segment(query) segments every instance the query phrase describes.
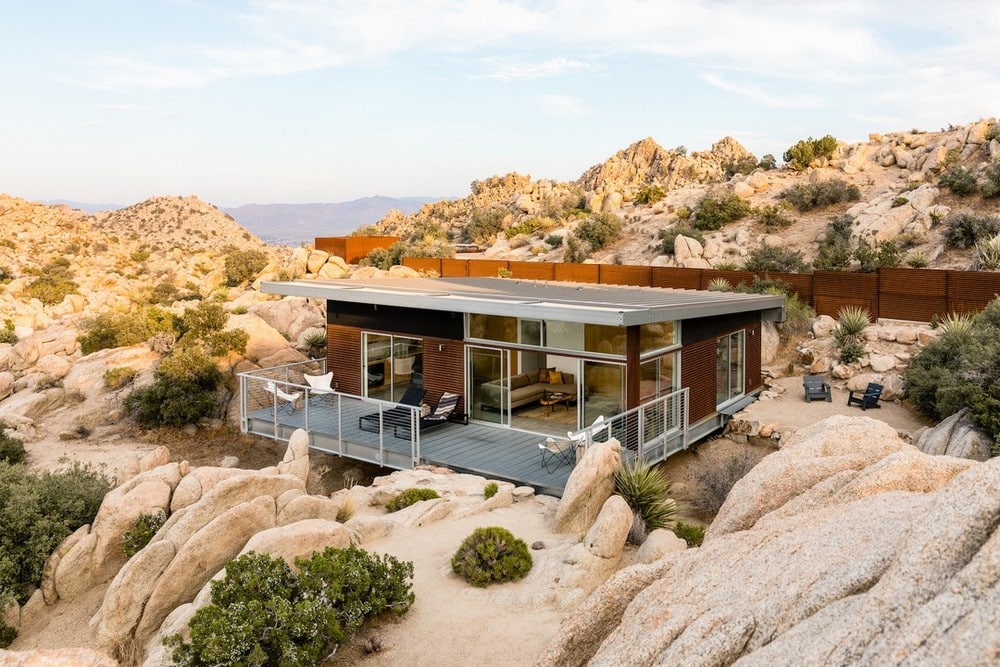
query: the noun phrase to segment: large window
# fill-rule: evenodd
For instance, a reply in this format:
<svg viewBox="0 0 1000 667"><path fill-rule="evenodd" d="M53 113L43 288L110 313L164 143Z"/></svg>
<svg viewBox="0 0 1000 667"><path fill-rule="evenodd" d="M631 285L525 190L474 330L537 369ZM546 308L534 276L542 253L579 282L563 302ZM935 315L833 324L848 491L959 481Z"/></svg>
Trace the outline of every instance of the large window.
<svg viewBox="0 0 1000 667"><path fill-rule="evenodd" d="M626 331L624 327L553 320L535 320L496 315L468 314L468 338L492 342L513 343L528 346L571 351L588 352L615 357L624 358L626 351ZM667 323L664 329L670 333L659 330L655 338L655 348L664 345L664 335L668 341L673 341L673 323Z"/></svg>
<svg viewBox="0 0 1000 667"><path fill-rule="evenodd" d="M640 366L640 402L644 403L657 397L665 395L673 391L677 385L677 353L671 353L643 362Z"/></svg>
<svg viewBox="0 0 1000 667"><path fill-rule="evenodd" d="M677 342L679 338L677 334L677 322L664 322L644 324L640 326L640 353L645 354L654 351L667 349L674 346Z"/></svg>
<svg viewBox="0 0 1000 667"><path fill-rule="evenodd" d="M423 343L421 339L370 333L364 333L364 347L365 355L363 372L365 377L365 395L385 400L398 401L410 385L423 385Z"/></svg>
<svg viewBox="0 0 1000 667"><path fill-rule="evenodd" d="M739 331L728 335L720 337L717 344L717 405L722 405L744 393L745 362L744 347L744 331Z"/></svg>

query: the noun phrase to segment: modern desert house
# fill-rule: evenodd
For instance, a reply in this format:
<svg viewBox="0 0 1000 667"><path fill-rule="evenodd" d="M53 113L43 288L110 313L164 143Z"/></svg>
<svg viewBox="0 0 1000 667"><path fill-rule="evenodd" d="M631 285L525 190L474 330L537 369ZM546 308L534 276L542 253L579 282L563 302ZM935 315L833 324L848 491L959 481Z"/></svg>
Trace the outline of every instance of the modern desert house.
<svg viewBox="0 0 1000 667"><path fill-rule="evenodd" d="M333 372L332 395L317 396L293 367L249 373L242 376L243 424L247 431L284 439L295 426L307 426L313 447L394 467L406 467L429 461L525 481L513 473L506 475L481 456L473 463L458 461L459 454L481 446L491 453L518 441L528 446L526 457L538 457L538 440L584 433L590 438L617 436L627 454L657 462L723 426L727 417L751 400L761 387L761 323L784 319L784 297L771 295L492 278L419 278L263 283L262 292L326 300L327 348L324 371ZM462 397L447 426L422 435L420 405L398 406L412 388L432 406L445 391ZM453 448L436 456L427 455L436 440L451 439ZM261 382L270 384L268 394L259 392ZM399 408L407 425L399 429ZM287 400L299 392L305 400Z"/></svg>

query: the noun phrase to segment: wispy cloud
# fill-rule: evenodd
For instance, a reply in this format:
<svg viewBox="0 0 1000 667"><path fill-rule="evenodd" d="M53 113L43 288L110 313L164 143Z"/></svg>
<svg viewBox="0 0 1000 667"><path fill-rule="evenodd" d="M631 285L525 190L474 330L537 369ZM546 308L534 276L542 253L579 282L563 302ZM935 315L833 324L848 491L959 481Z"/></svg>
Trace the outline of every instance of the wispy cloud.
<svg viewBox="0 0 1000 667"><path fill-rule="evenodd" d="M555 57L543 61L535 62L494 58L483 58L482 62L486 72L482 77L507 81L518 80L534 80L555 77L574 72L597 72L606 70L605 65L586 62L581 60L559 57Z"/></svg>
<svg viewBox="0 0 1000 667"><path fill-rule="evenodd" d="M549 115L564 118L575 118L588 115L590 112L585 102L579 98L571 96L554 94L536 96L534 99L540 111Z"/></svg>
<svg viewBox="0 0 1000 667"><path fill-rule="evenodd" d="M741 83L729 81L717 74L705 74L701 77L706 83L723 90L747 98L767 108L798 109L804 109L819 108L825 106L824 100L820 96L791 93L783 94L769 93L758 85Z"/></svg>

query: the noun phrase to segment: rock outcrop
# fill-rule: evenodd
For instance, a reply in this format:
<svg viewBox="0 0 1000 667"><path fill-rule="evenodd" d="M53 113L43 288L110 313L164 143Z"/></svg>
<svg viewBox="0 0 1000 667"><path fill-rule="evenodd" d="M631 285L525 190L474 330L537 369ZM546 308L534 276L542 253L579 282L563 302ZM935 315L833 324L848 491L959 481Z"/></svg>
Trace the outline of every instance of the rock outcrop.
<svg viewBox="0 0 1000 667"><path fill-rule="evenodd" d="M1000 652L1000 605L995 564L1000 556L1000 459L982 463L922 454L872 419L840 417L800 430L785 448L769 456L734 487L701 549L668 554L656 562L622 569L591 596L566 622L537 665L683 664L891 664L989 664Z"/></svg>
<svg viewBox="0 0 1000 667"><path fill-rule="evenodd" d="M934 426L921 431L914 439L914 445L920 450L928 454L949 456L980 461L985 461L990 458L992 442L988 435L973 422L968 408L964 408Z"/></svg>

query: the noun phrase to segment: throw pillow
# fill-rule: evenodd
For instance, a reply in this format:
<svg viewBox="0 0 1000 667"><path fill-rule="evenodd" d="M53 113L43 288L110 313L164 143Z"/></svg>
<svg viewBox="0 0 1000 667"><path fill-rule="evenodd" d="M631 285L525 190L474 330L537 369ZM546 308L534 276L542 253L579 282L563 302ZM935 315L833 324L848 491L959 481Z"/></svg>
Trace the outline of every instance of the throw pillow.
<svg viewBox="0 0 1000 667"><path fill-rule="evenodd" d="M549 371L549 375L548 384L562 384L563 380L562 377L562 373L559 371Z"/></svg>
<svg viewBox="0 0 1000 667"><path fill-rule="evenodd" d="M549 376L549 369L540 369L538 372L538 382L543 383L547 383Z"/></svg>
<svg viewBox="0 0 1000 667"><path fill-rule="evenodd" d="M420 407L421 409L421 416L424 417L428 416L431 412L431 406L423 402Z"/></svg>

